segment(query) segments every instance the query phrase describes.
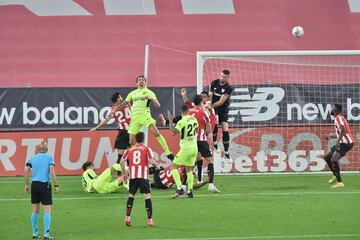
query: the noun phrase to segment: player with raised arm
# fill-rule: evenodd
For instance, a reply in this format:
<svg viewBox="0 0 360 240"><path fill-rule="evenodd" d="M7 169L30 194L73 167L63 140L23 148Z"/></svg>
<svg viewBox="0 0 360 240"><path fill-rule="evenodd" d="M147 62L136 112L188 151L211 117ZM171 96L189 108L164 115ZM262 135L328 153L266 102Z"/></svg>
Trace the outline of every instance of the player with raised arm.
<svg viewBox="0 0 360 240"><path fill-rule="evenodd" d="M197 139L198 153L197 162L201 161L201 157L207 162L208 166L208 173L209 185L208 190L214 193L221 192L215 187L214 183L214 171L213 156L208 143L208 138L211 138L211 128L210 119L207 113L203 109L202 95L195 95L194 100L193 98L194 107L189 110L189 114L195 117L198 123L198 130Z"/></svg>
<svg viewBox="0 0 360 240"><path fill-rule="evenodd" d="M336 145L332 146L330 151L324 157L324 158L333 174L333 177L329 180L329 184L337 182L332 188L343 188L344 184L341 177L340 172L339 160L346 155L346 153L352 149L354 145L354 142L351 133L350 128L347 122L346 118L343 117L342 112L342 106L339 104L334 104L332 107L331 116L332 114L335 118L334 122L335 132L328 135L328 139L336 138Z"/></svg>
<svg viewBox="0 0 360 240"><path fill-rule="evenodd" d="M126 105L125 108L115 111L114 109L123 102L122 96L116 91L111 97L111 101L113 102L113 106L105 119L100 122L97 126L89 130L91 132L103 127L113 118L114 118L118 128L118 134L115 141L114 148L117 148L118 154L117 163L119 163L126 149L130 146L128 141L130 141L128 131L131 120L131 105L129 104ZM109 115L109 113L113 111L115 112Z"/></svg>
<svg viewBox="0 0 360 240"><path fill-rule="evenodd" d="M228 130L229 127L228 122L228 116L230 101L230 97L232 92L232 88L228 82L230 74L230 70L223 70L220 75L220 78L212 81L210 87L210 92L212 99L212 105L218 117L218 121L221 126L222 130L222 138L224 149L224 155L226 160L230 163L234 162L233 161L230 156L229 153L230 136ZM213 136L214 146L215 150L218 150L217 139L218 127L216 124L213 132Z"/></svg>
<svg viewBox="0 0 360 240"><path fill-rule="evenodd" d="M135 135L140 132L141 127L144 127L148 129L152 132L163 149L165 153L170 160L174 159L173 155L170 151L166 141L164 137L160 133L156 126L156 121L152 117L150 111L150 104L153 104L156 108L160 108L160 103L157 98L154 92L147 88L146 85L147 81L145 77L141 75L136 78L138 88L129 93L125 100L114 108L110 116L117 111L126 107L130 103L132 104L131 113L131 122L128 131L130 139L130 146L135 145Z"/></svg>
<svg viewBox="0 0 360 240"><path fill-rule="evenodd" d="M144 140L145 136L143 132L140 132L135 135L136 145L127 150L126 150L120 163L122 172L125 172L125 162L128 161L129 163L129 196L127 202L125 222L128 227L132 225L130 216L133 205L135 199L135 195L138 189L143 194L145 201L145 205L147 213L148 219L147 223L150 227L155 226L155 224L152 218L152 212L151 191L150 184L148 179L149 171L149 163L153 165L158 169L159 167L154 158L152 150L148 147L144 145ZM124 182L127 182L127 174L124 174Z"/></svg>
<svg viewBox="0 0 360 240"><path fill-rule="evenodd" d="M173 122L173 117L168 110L168 117L170 125L170 130L173 135L180 134L180 150L176 155L171 167L172 169L171 173L173 177L177 187L177 191L171 198L176 198L181 195L185 194L185 190L183 189L178 168L185 167L186 171L187 178L188 184L188 189L187 193L189 198L193 198L193 192L192 192L194 183L193 170L196 161L198 150L197 145L197 141L198 123L195 117L189 115L189 109L187 105L183 105L180 110L182 118L177 122L176 127Z"/></svg>

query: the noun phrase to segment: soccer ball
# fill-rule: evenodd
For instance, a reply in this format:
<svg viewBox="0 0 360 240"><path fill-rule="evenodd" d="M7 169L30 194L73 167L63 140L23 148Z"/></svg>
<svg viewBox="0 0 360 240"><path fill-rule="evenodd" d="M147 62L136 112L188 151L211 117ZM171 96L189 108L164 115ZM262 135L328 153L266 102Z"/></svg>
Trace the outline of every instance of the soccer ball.
<svg viewBox="0 0 360 240"><path fill-rule="evenodd" d="M293 36L298 38L304 35L304 29L300 26L295 26L294 28L293 26L292 33Z"/></svg>

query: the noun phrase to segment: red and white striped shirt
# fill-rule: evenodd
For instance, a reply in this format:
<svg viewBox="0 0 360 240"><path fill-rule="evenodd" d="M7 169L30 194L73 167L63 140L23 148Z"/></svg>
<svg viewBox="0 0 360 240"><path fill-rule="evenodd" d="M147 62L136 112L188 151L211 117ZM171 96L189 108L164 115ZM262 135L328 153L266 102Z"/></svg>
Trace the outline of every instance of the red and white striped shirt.
<svg viewBox="0 0 360 240"><path fill-rule="evenodd" d="M201 108L197 107L194 107L189 110L189 114L197 119L198 125L198 135L197 140L200 141L207 141L206 130L206 126L209 122L210 124L210 119L207 113Z"/></svg>
<svg viewBox="0 0 360 240"><path fill-rule="evenodd" d="M334 124L337 137L339 137L339 136L341 132L341 126L343 126L345 127L345 131L344 135L340 140L339 142L342 143L350 144L353 143L353 137L352 139L350 128L348 124L346 119L340 114L338 114L335 118Z"/></svg>
<svg viewBox="0 0 360 240"><path fill-rule="evenodd" d="M138 144L133 147L129 149L126 150L122 158L122 160L129 160L129 173L130 179L140 178L144 179L148 179L148 175L149 175L148 171L149 159L153 159L154 158L153 151L148 147L142 144Z"/></svg>
<svg viewBox="0 0 360 240"><path fill-rule="evenodd" d="M117 129L128 130L131 120L131 104L128 104L125 108L115 112L113 116L118 127L119 128ZM109 112L109 113L113 111L114 109L118 104L114 104Z"/></svg>
<svg viewBox="0 0 360 240"><path fill-rule="evenodd" d="M215 127L217 121L217 117L214 109L212 108L205 107L205 109L209 116L210 120L211 128L211 130L212 132Z"/></svg>
<svg viewBox="0 0 360 240"><path fill-rule="evenodd" d="M169 188L171 188L175 183L174 179L171 173L171 167L169 167L159 172L159 177L163 185ZM181 181L183 181L182 168L179 168L179 170Z"/></svg>

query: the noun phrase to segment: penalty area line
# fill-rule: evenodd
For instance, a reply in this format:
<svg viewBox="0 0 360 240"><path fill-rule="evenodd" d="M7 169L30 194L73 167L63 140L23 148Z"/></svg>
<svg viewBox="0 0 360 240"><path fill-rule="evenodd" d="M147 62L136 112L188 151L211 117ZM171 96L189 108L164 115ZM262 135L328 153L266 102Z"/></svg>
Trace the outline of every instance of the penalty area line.
<svg viewBox="0 0 360 240"><path fill-rule="evenodd" d="M343 194L347 195L354 194L360 194L360 191L352 191L348 192L340 191L334 191L332 192L281 192L275 193L277 192L247 193L233 193L225 194L227 193L213 194L198 194L194 196L197 198L215 198L238 197L246 197L267 196L292 196L294 195L299 196L304 195L302 196L321 195L339 195ZM56 201L67 200L94 200L117 199L126 199L128 198L127 194L123 195L118 194L118 196L107 196L89 197L83 196L85 197L55 197L52 199ZM8 199L4 198L0 198L0 202L13 201L25 201L30 200L30 196L29 198L10 198ZM162 198L166 198L170 199L170 195L165 195L155 196L153 194L152 198L156 198L160 199Z"/></svg>
<svg viewBox="0 0 360 240"><path fill-rule="evenodd" d="M167 238L147 239L148 240L240 240L261 239L292 239L296 238L301 239L307 239L328 238L345 238L360 237L360 234L349 234L321 235L314 234L312 235L296 235L290 236L292 235L282 236L252 236L244 237L246 236L232 237L225 237L195 238Z"/></svg>

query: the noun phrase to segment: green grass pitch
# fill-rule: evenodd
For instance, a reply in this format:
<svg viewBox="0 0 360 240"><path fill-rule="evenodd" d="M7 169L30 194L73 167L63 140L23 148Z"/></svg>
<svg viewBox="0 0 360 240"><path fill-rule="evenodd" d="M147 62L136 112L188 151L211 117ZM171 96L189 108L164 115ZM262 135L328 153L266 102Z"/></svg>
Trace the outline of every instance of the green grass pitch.
<svg viewBox="0 0 360 240"><path fill-rule="evenodd" d="M194 199L181 198L171 201L170 196L175 190L152 190L155 228L151 228L146 225L146 215L143 197L139 193L134 203L132 215L133 227L125 227L124 221L125 207L127 195L124 189L118 193L105 195L84 193L81 188L81 177L59 177L60 193L53 196L54 200L52 216L52 235L58 240L86 240L141 239L214 239L343 239L360 239L360 174L344 174L343 178L346 186L344 189L330 189L327 183L329 175L268 175L246 176L219 176L215 178L217 186L223 191L219 194L208 193L207 187L194 191ZM31 227L30 216L31 212L30 195L24 192L23 178L0 178L0 240L31 239ZM43 233L42 214L39 216L39 231Z"/></svg>

